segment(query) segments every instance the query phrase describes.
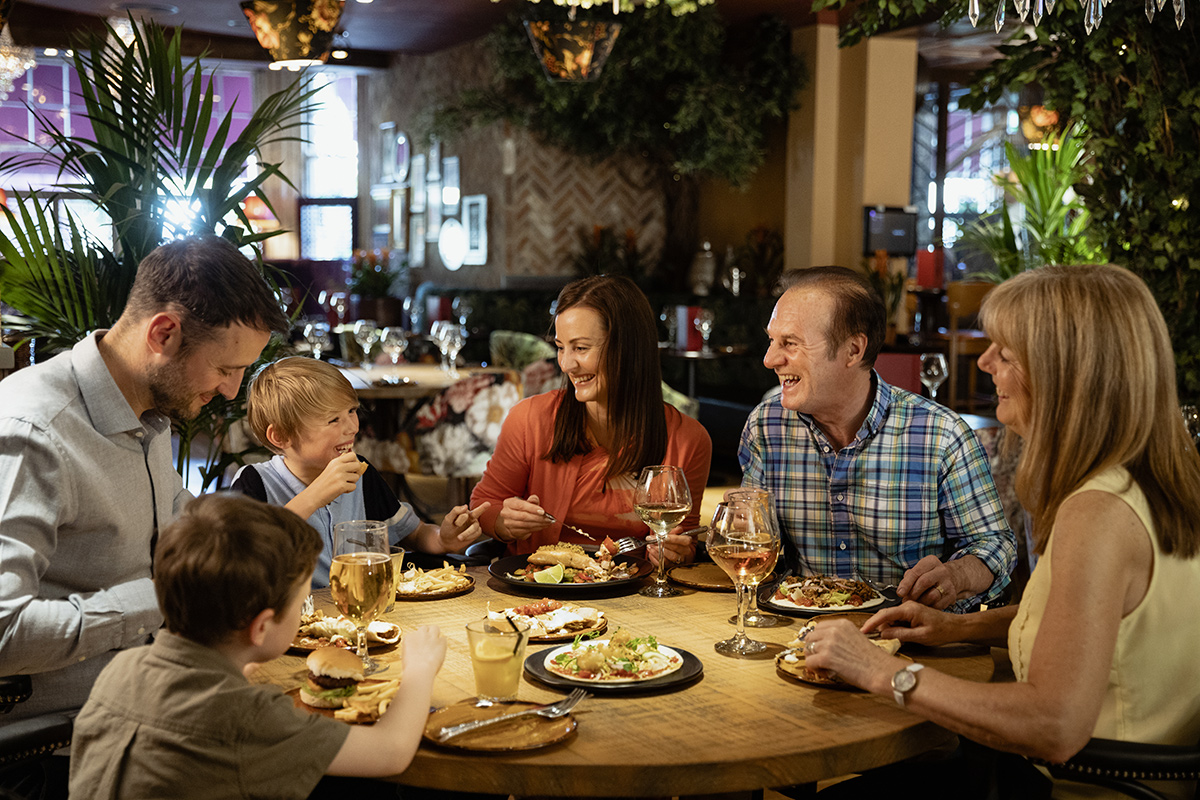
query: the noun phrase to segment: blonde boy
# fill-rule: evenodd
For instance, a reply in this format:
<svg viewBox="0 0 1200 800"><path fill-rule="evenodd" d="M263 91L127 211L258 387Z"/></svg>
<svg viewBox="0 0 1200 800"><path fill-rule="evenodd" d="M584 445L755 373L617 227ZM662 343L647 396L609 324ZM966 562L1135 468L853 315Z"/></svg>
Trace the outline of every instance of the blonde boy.
<svg viewBox="0 0 1200 800"><path fill-rule="evenodd" d="M167 626L151 645L121 652L101 674L75 723L71 760L71 796L92 797L307 797L324 774L375 777L401 773L413 759L427 716L433 682L444 658L446 643L436 626L405 632L402 687L376 726L352 726L295 708L291 699L274 687L251 685L244 676L247 666L282 656L295 636L314 561L321 547L319 536L294 513L230 493L199 497L160 537L155 558L155 592Z"/></svg>
<svg viewBox="0 0 1200 800"><path fill-rule="evenodd" d="M312 577L312 588L326 588L333 554L332 529L337 522L362 519L388 521L392 545L403 540L407 549L436 554L462 551L482 533L477 518L488 507L487 503L471 511L466 505L453 507L438 526L421 522L409 504L399 502L380 474L352 451L358 428L358 398L348 380L333 365L306 357L287 357L262 368L249 386L248 421L256 438L276 454L269 462L244 466L236 475L232 488L260 500L286 507L308 521L321 534L324 545Z"/></svg>

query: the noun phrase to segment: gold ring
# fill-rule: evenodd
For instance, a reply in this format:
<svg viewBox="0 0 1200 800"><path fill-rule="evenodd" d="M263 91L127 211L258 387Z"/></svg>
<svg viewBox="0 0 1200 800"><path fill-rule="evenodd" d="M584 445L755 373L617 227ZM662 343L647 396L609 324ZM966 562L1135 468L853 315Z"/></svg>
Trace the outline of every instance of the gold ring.
<svg viewBox="0 0 1200 800"><path fill-rule="evenodd" d="M808 647L810 654L815 654L817 650L817 642L809 642Z"/></svg>
<svg viewBox="0 0 1200 800"><path fill-rule="evenodd" d="M943 598L946 596L947 592L942 588L940 584L935 586L935 588L939 594L939 598Z"/></svg>

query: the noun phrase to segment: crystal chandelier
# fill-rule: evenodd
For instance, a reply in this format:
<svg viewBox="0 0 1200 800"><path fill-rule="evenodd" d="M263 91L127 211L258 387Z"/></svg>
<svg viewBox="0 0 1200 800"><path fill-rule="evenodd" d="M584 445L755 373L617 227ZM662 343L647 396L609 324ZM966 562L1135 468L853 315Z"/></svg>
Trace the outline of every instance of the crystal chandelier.
<svg viewBox="0 0 1200 800"><path fill-rule="evenodd" d="M35 54L33 48L16 46L10 33L8 24L4 23L3 28L0 32L0 100L6 100L15 87L15 81L27 71L36 65Z"/></svg>
<svg viewBox="0 0 1200 800"><path fill-rule="evenodd" d="M1033 25L1038 26L1045 15L1053 11L1056 0L1013 0L1014 6L1022 22L1026 22L1032 11ZM1084 26L1088 36L1098 27L1109 0L1081 0L1084 10ZM1156 11L1162 12L1167 0L1145 0L1145 13L1149 21L1153 22ZM1180 29L1186 18L1185 0L1172 0L1175 22ZM976 27L981 14L981 0L968 0L968 16L972 25ZM1001 32L1005 19L1007 0L1000 0L995 13L994 24L997 33Z"/></svg>

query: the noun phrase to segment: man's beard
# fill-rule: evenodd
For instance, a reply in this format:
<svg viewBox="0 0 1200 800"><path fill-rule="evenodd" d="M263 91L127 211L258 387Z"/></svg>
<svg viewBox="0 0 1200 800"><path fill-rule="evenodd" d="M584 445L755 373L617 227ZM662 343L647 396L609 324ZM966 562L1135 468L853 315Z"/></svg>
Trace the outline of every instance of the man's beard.
<svg viewBox="0 0 1200 800"><path fill-rule="evenodd" d="M197 395L191 391L186 378L184 364L177 358L162 366L152 368L149 377L149 388L154 410L174 420L182 422L193 419L198 415L200 408Z"/></svg>

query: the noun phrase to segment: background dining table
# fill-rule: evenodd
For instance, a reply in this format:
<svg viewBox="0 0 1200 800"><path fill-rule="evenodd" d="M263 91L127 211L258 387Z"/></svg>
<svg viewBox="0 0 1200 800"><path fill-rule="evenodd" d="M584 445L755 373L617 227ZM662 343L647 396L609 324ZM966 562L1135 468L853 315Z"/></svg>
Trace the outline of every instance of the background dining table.
<svg viewBox="0 0 1200 800"><path fill-rule="evenodd" d="M734 595L682 587L684 595L666 599L647 598L628 591L609 597L590 589L571 602L604 610L609 622L608 634L622 627L637 635L654 634L660 643L692 653L702 661L703 674L694 682L653 693L592 696L574 711L579 727L566 741L536 750L481 754L423 743L410 767L392 780L417 787L509 795L600 796L672 796L728 793L759 794L766 788L803 785L904 760L948 744L953 734L898 707L893 700L846 688L828 688L805 684L776 670L774 659L805 622L799 618L776 628L748 629L751 636L772 645L761 658L737 659L716 654L712 644L731 635ZM471 567L474 589L465 595L438 600L398 602L383 618L409 629L419 625L438 624L448 639L447 656L433 689L433 706L440 707L474 697L474 679L463 625L487 613L544 597L534 585L524 593L488 574L486 567ZM906 645L901 653L937 669L974 681L989 681L1002 652L965 644L931 648ZM304 654L288 654L264 665L252 680L292 689L305 682ZM560 698L568 691L543 685L524 675L517 699L545 704ZM399 671L400 648L375 656L393 665L375 677L386 678ZM316 596L317 607L336 615L327 591ZM558 646L529 644L530 655Z"/></svg>

